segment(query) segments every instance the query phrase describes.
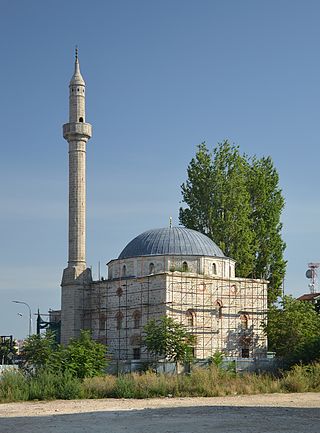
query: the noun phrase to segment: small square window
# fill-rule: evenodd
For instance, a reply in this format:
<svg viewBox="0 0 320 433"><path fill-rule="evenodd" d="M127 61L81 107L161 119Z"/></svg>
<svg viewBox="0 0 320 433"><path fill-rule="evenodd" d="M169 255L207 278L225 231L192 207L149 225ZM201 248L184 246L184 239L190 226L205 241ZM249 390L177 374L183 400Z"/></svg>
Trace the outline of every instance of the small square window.
<svg viewBox="0 0 320 433"><path fill-rule="evenodd" d="M249 358L249 349L247 348L242 348L242 358Z"/></svg>
<svg viewBox="0 0 320 433"><path fill-rule="evenodd" d="M136 360L140 359L141 353L140 348L133 348L133 359Z"/></svg>

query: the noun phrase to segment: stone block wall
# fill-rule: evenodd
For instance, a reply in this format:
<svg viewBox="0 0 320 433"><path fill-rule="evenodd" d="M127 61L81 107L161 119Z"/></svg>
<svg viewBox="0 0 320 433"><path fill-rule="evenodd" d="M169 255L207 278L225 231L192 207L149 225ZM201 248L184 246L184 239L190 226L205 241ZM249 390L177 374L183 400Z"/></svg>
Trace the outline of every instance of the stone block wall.
<svg viewBox="0 0 320 433"><path fill-rule="evenodd" d="M85 315L90 322L94 338L106 344L113 359L127 360L134 359L148 360L148 355L143 347L143 326L151 319L158 319L165 314L184 324L188 330L198 337L194 355L201 360L207 358L219 350L227 356L263 357L266 353L266 340L261 327L262 321L266 319L267 303L267 281L236 278L225 278L203 275L190 272L168 271L141 277L131 277L95 282L90 287L90 306ZM132 269L134 269L134 261L132 261ZM127 260L128 270L130 265Z"/></svg>

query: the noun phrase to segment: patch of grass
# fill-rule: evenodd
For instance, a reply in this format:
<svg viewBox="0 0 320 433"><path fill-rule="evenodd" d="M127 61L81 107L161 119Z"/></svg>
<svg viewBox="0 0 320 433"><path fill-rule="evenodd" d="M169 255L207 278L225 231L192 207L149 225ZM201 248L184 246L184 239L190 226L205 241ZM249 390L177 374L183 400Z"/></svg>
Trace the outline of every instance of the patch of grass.
<svg viewBox="0 0 320 433"><path fill-rule="evenodd" d="M305 365L297 365L293 366L289 372L285 374L281 381L282 388L286 392L306 392L311 391L320 392L320 362L315 364Z"/></svg>
<svg viewBox="0 0 320 433"><path fill-rule="evenodd" d="M31 375L20 372L8 372L0 376L0 402L9 402L18 401L37 400L72 399L82 398L84 395L84 390L81 380L73 377L68 373L58 373L56 374L43 370L34 375Z"/></svg>
<svg viewBox="0 0 320 433"><path fill-rule="evenodd" d="M170 396L175 397L199 396L203 397L282 392L297 392L320 391L320 363L309 365L296 365L290 371L282 373L281 377L276 377L270 374L238 374L233 371L226 371L213 364L206 368L197 368L187 375L173 375L157 374L151 371L140 373L123 374L118 377L108 375L89 378L82 380L75 378L69 373L59 373L55 374L45 371L40 371L34 376L24 374L20 372L7 372L0 376L0 402L5 402L29 400L93 398L141 398L164 397Z"/></svg>
<svg viewBox="0 0 320 433"><path fill-rule="evenodd" d="M83 384L83 389L85 398L107 398L116 397L116 389L117 377L109 375L104 376L100 376L91 378L84 379Z"/></svg>
<svg viewBox="0 0 320 433"><path fill-rule="evenodd" d="M27 377L22 373L18 371L14 371L10 372L4 372L0 377L0 402L25 401L29 399L29 390Z"/></svg>

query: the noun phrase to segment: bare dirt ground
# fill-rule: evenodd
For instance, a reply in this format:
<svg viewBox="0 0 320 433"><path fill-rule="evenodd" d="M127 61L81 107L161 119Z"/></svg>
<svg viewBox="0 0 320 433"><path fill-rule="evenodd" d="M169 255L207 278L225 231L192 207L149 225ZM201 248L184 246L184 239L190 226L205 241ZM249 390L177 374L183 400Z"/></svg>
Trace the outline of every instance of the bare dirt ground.
<svg viewBox="0 0 320 433"><path fill-rule="evenodd" d="M208 432L231 433L258 433L262 432L275 433L281 432L300 433L304 432L313 433L320 433L320 393L304 393L302 394L276 394L245 396L237 396L218 398L170 398L143 400L120 399L86 400L14 403L0 405L0 433L81 433L91 432L100 433L104 432L117 433L123 432L132 433L204 433Z"/></svg>

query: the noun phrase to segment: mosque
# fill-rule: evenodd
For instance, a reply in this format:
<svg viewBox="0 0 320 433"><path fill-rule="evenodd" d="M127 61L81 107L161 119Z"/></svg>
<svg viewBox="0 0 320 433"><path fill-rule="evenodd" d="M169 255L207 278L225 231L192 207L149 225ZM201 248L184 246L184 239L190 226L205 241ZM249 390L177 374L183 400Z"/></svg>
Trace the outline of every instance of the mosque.
<svg viewBox="0 0 320 433"><path fill-rule="evenodd" d="M78 55L76 50L74 73L69 84L69 122L63 125L63 135L69 144L69 223L68 264L63 273L62 279L61 312L56 312L61 318L61 342L66 345L70 339L78 336L81 329L90 329L94 339L106 345L113 360L119 362L147 361L151 359L143 344L143 328L149 320L167 316L184 325L189 332L196 336L196 343L193 349L195 358L204 360L219 350L227 356L250 358L265 358L267 347L266 338L261 327L262 321L266 319L267 305L267 281L259 279L250 279L235 277L235 260L225 256L223 252L213 241L203 234L183 227L171 227L148 230L131 240L124 248L118 257L108 262L108 278L93 281L91 271L86 264L85 246L86 234L86 145L92 134L92 126L86 122L85 109L85 83L80 71Z"/></svg>

